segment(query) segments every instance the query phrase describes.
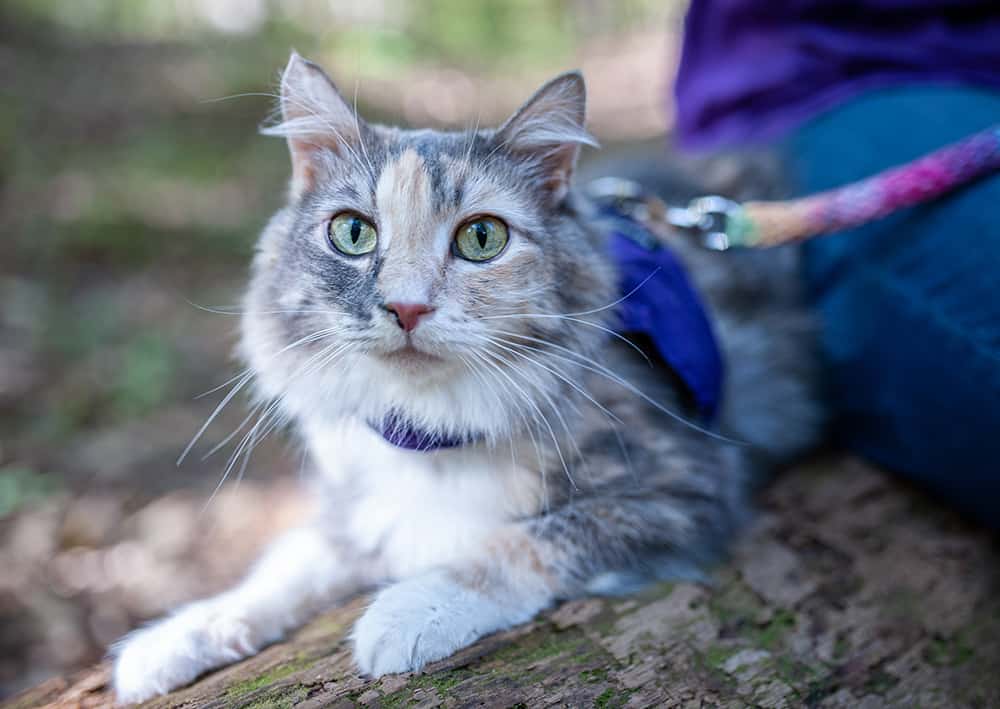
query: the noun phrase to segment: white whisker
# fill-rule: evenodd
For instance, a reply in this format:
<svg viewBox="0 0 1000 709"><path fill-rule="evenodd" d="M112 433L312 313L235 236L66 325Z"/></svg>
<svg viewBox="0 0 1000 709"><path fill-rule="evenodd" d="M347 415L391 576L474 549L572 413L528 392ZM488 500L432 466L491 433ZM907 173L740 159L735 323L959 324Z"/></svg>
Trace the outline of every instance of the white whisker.
<svg viewBox="0 0 1000 709"><path fill-rule="evenodd" d="M185 298L185 301L190 305L200 310L214 314L236 316L241 316L250 313L259 315L264 314L311 314L309 313L349 316L348 312L339 310L329 309L310 309L250 310L240 310L235 306L207 306L196 303Z"/></svg>
<svg viewBox="0 0 1000 709"><path fill-rule="evenodd" d="M359 85L359 80L356 78L353 102L353 110L355 127L361 147L369 169L371 190L375 190L377 179L377 175L366 146L361 130L357 107L357 101Z"/></svg>
<svg viewBox="0 0 1000 709"><path fill-rule="evenodd" d="M621 424L623 421L604 406L597 401L583 388L567 377L565 373L542 363L534 359L523 353L512 350L508 350L513 353L542 368L556 376L582 395L603 413L617 423ZM527 349L540 354L546 354L543 350L525 345L501 338L491 338L492 342L500 346L501 342L514 347Z"/></svg>
<svg viewBox="0 0 1000 709"><path fill-rule="evenodd" d="M286 139L299 137L303 141L325 130L337 138L337 145L343 148L349 152L353 161L364 170L365 166L358 154L342 134L332 123L312 107L286 94L278 98L283 110L286 103L305 112L308 115L281 121L275 125L262 127L259 133L269 136L285 137Z"/></svg>
<svg viewBox="0 0 1000 709"><path fill-rule="evenodd" d="M496 340L492 340L491 344L525 360L530 364L534 364L553 374L571 386L604 412L616 420L620 420L592 398L587 392L580 388L560 373L528 356L509 347ZM586 464L584 457L562 413L549 394L540 386L536 386L552 410L557 416L574 448L577 458L582 464ZM575 414L580 415L579 409L575 407ZM571 477L571 482L575 488L575 484Z"/></svg>
<svg viewBox="0 0 1000 709"><path fill-rule="evenodd" d="M552 342L518 333L501 331L500 334L504 334L533 341L565 352L574 359L554 353L549 353L567 361L573 362L585 369L603 376L638 396L658 410L682 424L716 440L735 445L747 445L745 442L730 438L699 425L651 398L634 385L609 368L590 358L584 356L570 349Z"/></svg>
<svg viewBox="0 0 1000 709"><path fill-rule="evenodd" d="M324 328L295 341L274 353L268 356L268 360L272 359L296 347L322 339L332 334L334 334L341 331L337 328ZM209 395L227 386L244 375L251 372L252 367L248 367L225 382L194 397L197 400Z"/></svg>
<svg viewBox="0 0 1000 709"><path fill-rule="evenodd" d="M599 313L610 309L626 300L633 295L640 289L662 269L658 265L650 274L631 290L627 293L614 301L604 306L588 310L563 314L566 316L579 317Z"/></svg>
<svg viewBox="0 0 1000 709"><path fill-rule="evenodd" d="M263 403L260 403L253 406L248 414L238 426L234 430L215 445L201 457L201 461L205 461L229 443L250 421L259 411Z"/></svg>
<svg viewBox="0 0 1000 709"><path fill-rule="evenodd" d="M246 372L216 407L179 456L175 464L180 466L191 450L214 420L224 408L236 395L255 375L251 372Z"/></svg>
<svg viewBox="0 0 1000 709"><path fill-rule="evenodd" d="M557 319L589 326L607 333L628 345L639 354L651 365L653 365L646 353L636 344L619 333L607 327L578 318L572 316L559 314L517 313L500 315L486 316L479 319L484 320L520 318L531 319L543 318L544 319Z"/></svg>
<svg viewBox="0 0 1000 709"><path fill-rule="evenodd" d="M197 397L200 398L226 386L233 381L237 382L233 388L223 399L192 438L178 458L175 464L180 466L196 444L204 434L207 429L225 407L255 374L249 366L243 373L237 375L221 385ZM321 339L339 331L339 328L324 328L291 343L269 357L270 359L303 344Z"/></svg>
<svg viewBox="0 0 1000 709"><path fill-rule="evenodd" d="M519 384L501 368L498 367L493 370L498 373L506 379L525 401L535 413L540 421L546 428L553 442L558 457L566 475L575 489L576 487L564 456L560 446L555 432L547 418L535 402Z"/></svg>
<svg viewBox="0 0 1000 709"><path fill-rule="evenodd" d="M284 398L278 396L270 403L254 425L243 437L230 458L220 480L204 505L203 512L208 508L228 478L242 453L244 458L237 480L241 480L253 450L270 432L284 423L282 415L275 416ZM308 376L318 368L325 366L334 358L349 347L348 345L332 343L311 356L296 369L289 377L290 382L301 376ZM261 426L265 427L261 433Z"/></svg>

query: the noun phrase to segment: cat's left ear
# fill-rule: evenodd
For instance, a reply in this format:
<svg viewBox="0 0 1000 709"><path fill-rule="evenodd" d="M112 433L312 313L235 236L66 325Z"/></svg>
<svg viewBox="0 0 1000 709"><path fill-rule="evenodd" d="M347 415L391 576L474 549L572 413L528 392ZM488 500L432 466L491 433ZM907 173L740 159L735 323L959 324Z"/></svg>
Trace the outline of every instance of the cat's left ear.
<svg viewBox="0 0 1000 709"><path fill-rule="evenodd" d="M363 124L353 108L349 106L330 79L320 66L293 52L282 74L280 93L281 123L261 129L263 134L284 136L288 143L292 165L292 195L299 196L314 185L317 171L326 152L343 156L359 144Z"/></svg>
<svg viewBox="0 0 1000 709"><path fill-rule="evenodd" d="M497 136L512 152L538 156L541 160L543 186L548 190L554 202L560 202L567 192L581 145L598 146L598 142L585 130L586 92L583 76L578 70L555 77L544 85L498 129Z"/></svg>

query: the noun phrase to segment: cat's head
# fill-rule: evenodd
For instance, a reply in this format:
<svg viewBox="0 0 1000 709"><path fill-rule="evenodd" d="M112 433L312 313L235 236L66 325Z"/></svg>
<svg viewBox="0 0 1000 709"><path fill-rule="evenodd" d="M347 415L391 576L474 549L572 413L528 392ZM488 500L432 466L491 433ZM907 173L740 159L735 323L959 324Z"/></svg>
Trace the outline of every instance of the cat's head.
<svg viewBox="0 0 1000 709"><path fill-rule="evenodd" d="M266 398L280 398L280 410L290 418L357 416L373 423L391 415L441 435L500 439L563 402L580 370L573 359L592 355L604 337L599 310L613 299L613 278L603 254L603 241L584 225L570 182L580 145L594 143L584 127L585 87L579 73L563 74L546 84L499 128L456 132L399 129L365 123L319 67L293 54L281 80L280 122L264 131L287 138L293 170L287 205L276 214L260 238L244 315L242 350Z"/></svg>

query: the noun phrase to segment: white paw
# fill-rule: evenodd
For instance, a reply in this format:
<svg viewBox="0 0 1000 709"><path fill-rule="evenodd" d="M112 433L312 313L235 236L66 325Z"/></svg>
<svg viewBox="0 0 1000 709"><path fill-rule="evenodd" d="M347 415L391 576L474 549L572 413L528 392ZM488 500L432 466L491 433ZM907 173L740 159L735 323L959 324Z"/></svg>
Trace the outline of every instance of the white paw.
<svg viewBox="0 0 1000 709"><path fill-rule="evenodd" d="M174 615L125 637L116 648L113 681L117 700L121 703L141 702L189 683L206 671L238 660L255 653L259 648L248 622L227 613L214 603L204 602L185 607Z"/></svg>
<svg viewBox="0 0 1000 709"><path fill-rule="evenodd" d="M456 582L445 571L437 571L395 584L378 593L369 608L356 624L352 635L355 661L363 673L376 677L386 674L420 670L426 663L446 657L487 634L527 621L543 607L544 603L526 603L520 599L493 600Z"/></svg>

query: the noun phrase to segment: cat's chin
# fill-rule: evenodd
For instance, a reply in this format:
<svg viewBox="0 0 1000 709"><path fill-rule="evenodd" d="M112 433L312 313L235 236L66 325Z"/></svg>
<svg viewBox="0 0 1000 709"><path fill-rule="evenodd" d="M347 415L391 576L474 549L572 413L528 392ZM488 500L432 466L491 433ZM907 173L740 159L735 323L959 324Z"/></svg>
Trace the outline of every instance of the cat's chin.
<svg viewBox="0 0 1000 709"><path fill-rule="evenodd" d="M382 371L389 376L397 376L401 375L413 380L425 381L434 380L450 371L449 362L445 357L419 349L411 345L391 350L373 352L369 355Z"/></svg>
<svg viewBox="0 0 1000 709"><path fill-rule="evenodd" d="M410 345L393 349L371 351L365 356L374 367L372 371L377 382L393 379L405 382L407 387L416 386L418 391L424 391L427 386L436 387L452 380L456 374L455 367L460 366L453 358Z"/></svg>
<svg viewBox="0 0 1000 709"><path fill-rule="evenodd" d="M400 348L389 351L376 353L375 356L388 363L396 364L400 366L411 368L441 366L445 361L443 357L417 348L412 345L408 344Z"/></svg>

